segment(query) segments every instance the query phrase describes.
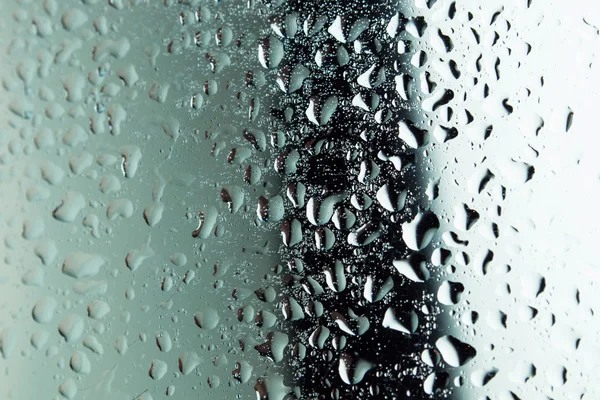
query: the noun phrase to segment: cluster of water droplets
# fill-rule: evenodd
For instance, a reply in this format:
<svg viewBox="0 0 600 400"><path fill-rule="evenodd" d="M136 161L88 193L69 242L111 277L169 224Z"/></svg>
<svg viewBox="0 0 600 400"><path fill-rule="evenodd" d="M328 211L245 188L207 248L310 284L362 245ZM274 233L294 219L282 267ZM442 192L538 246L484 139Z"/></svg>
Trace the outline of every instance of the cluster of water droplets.
<svg viewBox="0 0 600 400"><path fill-rule="evenodd" d="M42 389L56 398L141 399L196 396L269 399L350 398L467 398L470 394L503 398L538 398L595 395L585 390L586 373L569 374L582 353L597 354L594 331L583 340L579 324L594 324L592 289L576 283L593 269L556 274L552 268L584 245L548 248L542 258L531 236L540 235L553 244L563 239L542 212L526 219L518 204L546 190L535 183L540 175L552 180L557 144L577 125L573 105L547 100L546 66L530 61L532 51L549 52L532 21L551 31L558 15L547 16L538 1L511 4L444 1L263 1L21 0L0 6L5 17L3 51L0 148L2 317L0 350L6 364L0 387L8 398L29 398ZM582 38L597 41L598 30L585 20L574 22ZM594 56L583 50L575 66L587 75ZM592 259L574 259L583 266Z"/></svg>

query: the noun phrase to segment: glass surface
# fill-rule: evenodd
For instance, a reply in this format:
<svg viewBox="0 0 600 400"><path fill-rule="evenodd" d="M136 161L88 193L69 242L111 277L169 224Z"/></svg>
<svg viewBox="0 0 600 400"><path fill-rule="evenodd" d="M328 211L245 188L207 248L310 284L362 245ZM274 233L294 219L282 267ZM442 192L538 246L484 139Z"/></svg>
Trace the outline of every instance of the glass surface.
<svg viewBox="0 0 600 400"><path fill-rule="evenodd" d="M599 399L600 387L595 375L600 363L599 267L595 252L599 238L600 162L597 156L597 106L600 102L600 7L592 0L79 0L0 0L0 398L13 399L370 399Z"/></svg>

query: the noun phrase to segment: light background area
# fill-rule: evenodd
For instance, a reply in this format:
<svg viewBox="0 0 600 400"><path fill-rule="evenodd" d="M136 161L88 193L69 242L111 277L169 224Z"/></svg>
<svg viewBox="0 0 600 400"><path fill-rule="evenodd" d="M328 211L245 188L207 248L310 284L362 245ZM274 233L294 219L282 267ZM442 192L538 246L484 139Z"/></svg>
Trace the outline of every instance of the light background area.
<svg viewBox="0 0 600 400"><path fill-rule="evenodd" d="M464 370L449 369L452 378L462 376L466 384L454 394L459 399L481 398L508 399L514 394L522 399L596 399L600 394L594 373L600 360L598 308L600 301L597 290L600 267L597 256L600 217L595 206L600 194L600 164L595 150L600 144L597 126L597 105L600 99L599 60L600 40L598 33L600 10L594 1L533 1L528 8L526 1L502 2L461 2L459 7L472 11L475 25L481 37L481 44L474 43L468 29L455 31L453 56L470 71L461 83L450 87L469 96L466 101L454 100L453 106L458 115L467 108L475 118L471 126L459 126L459 136L446 144L437 144L427 156L434 166L432 180L439 180L439 197L431 207L447 221L439 232L451 230L469 242L468 246L454 246L440 237L441 244L453 250L456 273L448 273L447 279L463 283L467 289L458 306L446 307L448 317L441 326L476 347L478 355ZM463 203L480 213L480 219L467 233L456 227L456 211ZM487 168L495 176L480 194L475 189ZM494 127L486 141L477 130L469 130L475 124ZM487 372L497 375L483 388L475 387ZM483 275L482 262L489 250L494 256ZM500 42L493 47L487 44L495 32L500 32ZM504 98L514 107L509 116L500 104ZM452 23L439 18L439 26L447 32ZM494 61L499 58L500 80L495 79ZM524 182L528 166L535 169L532 179ZM473 66L481 53L482 70L478 73ZM499 231L497 240L492 234L491 223L496 223ZM484 99L482 84L489 84L489 96ZM474 75L480 79L480 84L473 86L469 81ZM488 23L497 11L500 15L492 26ZM530 307L537 309L537 315L530 321ZM523 42L531 45L530 53L523 52ZM472 311L478 314L477 322L472 325ZM572 124L567 132L567 119L571 112ZM463 252L468 255L469 263L460 260ZM545 288L536 296L543 278ZM502 187L507 188L504 201Z"/></svg>

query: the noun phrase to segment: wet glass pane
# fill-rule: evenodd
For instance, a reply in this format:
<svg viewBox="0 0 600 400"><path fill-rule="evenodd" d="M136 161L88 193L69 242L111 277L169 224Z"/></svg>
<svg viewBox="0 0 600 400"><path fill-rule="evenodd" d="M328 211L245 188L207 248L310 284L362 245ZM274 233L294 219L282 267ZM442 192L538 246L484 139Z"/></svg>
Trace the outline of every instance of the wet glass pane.
<svg viewBox="0 0 600 400"><path fill-rule="evenodd" d="M598 399L600 390L595 374L600 363L600 323L596 315L600 266L594 254L599 234L600 166L597 156L596 108L599 103L600 7L591 0L455 0L0 0L0 398L13 399L325 399Z"/></svg>

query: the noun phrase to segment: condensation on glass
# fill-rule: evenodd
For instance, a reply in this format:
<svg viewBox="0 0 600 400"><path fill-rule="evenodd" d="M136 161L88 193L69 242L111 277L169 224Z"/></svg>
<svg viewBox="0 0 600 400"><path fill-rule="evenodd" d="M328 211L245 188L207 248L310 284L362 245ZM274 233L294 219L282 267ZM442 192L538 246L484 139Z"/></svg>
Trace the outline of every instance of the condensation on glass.
<svg viewBox="0 0 600 400"><path fill-rule="evenodd" d="M596 160L596 106L599 100L598 66L600 11L592 1L512 0L503 1L447 0L7 0L0 2L1 87L0 92L0 320L0 397L8 399L278 399L597 399L600 393L594 374L600 361L596 245L600 220L593 208L600 197L600 165Z"/></svg>

